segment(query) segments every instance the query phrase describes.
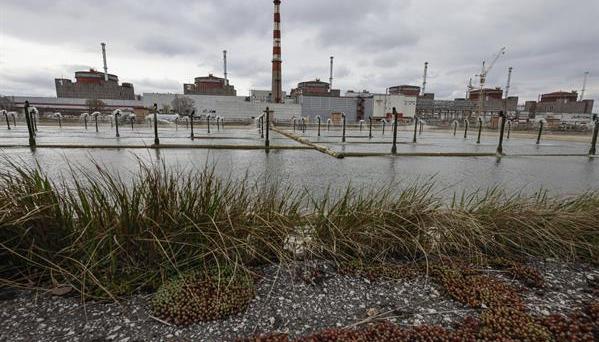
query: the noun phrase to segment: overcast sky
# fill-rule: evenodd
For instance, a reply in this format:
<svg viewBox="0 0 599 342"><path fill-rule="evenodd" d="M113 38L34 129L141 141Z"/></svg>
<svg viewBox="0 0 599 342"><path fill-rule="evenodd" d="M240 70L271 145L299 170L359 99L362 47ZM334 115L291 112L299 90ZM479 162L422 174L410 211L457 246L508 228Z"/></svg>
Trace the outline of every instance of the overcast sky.
<svg viewBox="0 0 599 342"><path fill-rule="evenodd" d="M477 0L283 0L282 11L284 89L288 91L299 82L317 78L328 80L329 55L336 56L335 88L384 92L387 87L400 84L422 84L423 62L430 62L428 89L441 98L464 97L468 80L479 71L483 59L489 60L504 45L508 50L488 76L489 86L506 86L508 65L514 67L512 94L520 96L521 100L536 99L540 93L558 90L581 90L585 70L591 72L586 94L599 103L599 1L595 0ZM182 92L182 83L192 83L194 77L211 73L222 77L222 49L229 50L229 77L240 95L247 95L250 89L269 89L271 80L272 36L272 0L181 0L175 1L145 0L0 0L0 93L10 95L55 96L54 78L73 78L74 71L89 68L102 69L100 42L107 41L109 71L118 75L121 81L134 83L136 93L153 92Z"/></svg>

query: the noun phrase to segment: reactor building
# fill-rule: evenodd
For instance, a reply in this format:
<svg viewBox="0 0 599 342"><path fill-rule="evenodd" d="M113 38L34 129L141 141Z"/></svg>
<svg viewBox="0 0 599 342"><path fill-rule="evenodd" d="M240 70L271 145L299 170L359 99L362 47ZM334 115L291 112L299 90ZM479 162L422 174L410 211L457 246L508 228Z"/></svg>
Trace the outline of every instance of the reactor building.
<svg viewBox="0 0 599 342"><path fill-rule="evenodd" d="M118 76L108 73L106 53L106 43L101 43L104 66L104 72L99 72L91 68L87 71L79 71L75 73L76 83L69 79L60 78L55 80L56 93L58 98L69 98L126 100L136 100L133 84L129 83L123 83L120 86Z"/></svg>
<svg viewBox="0 0 599 342"><path fill-rule="evenodd" d="M99 72L91 68L89 71L79 71L75 73L75 82L69 79L60 78L55 80L56 92L58 98L73 98L96 99L135 100L134 85L130 83L123 83L119 86L119 80L116 75Z"/></svg>

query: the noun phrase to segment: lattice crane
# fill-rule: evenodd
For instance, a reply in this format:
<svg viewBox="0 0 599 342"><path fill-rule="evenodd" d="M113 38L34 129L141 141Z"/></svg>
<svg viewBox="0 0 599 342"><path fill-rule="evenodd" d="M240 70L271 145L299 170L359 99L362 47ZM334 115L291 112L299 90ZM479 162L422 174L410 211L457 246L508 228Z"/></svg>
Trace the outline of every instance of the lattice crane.
<svg viewBox="0 0 599 342"><path fill-rule="evenodd" d="M484 88L488 74L493 68L501 56L505 54L507 49L504 47L499 50L499 51L494 57L490 64L487 66L485 61L483 61L481 72L478 76L480 79L479 107L479 116L483 114L484 110L483 111L484 101Z"/></svg>

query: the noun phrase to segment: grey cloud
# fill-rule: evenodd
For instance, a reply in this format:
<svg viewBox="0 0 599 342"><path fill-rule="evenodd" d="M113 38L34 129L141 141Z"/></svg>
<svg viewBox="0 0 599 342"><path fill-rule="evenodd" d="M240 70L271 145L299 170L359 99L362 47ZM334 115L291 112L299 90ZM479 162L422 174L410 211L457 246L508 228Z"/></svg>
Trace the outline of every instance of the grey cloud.
<svg viewBox="0 0 599 342"><path fill-rule="evenodd" d="M171 56L193 54L198 53L202 50L192 41L182 39L172 36L162 36L158 37L148 37L143 39L136 47L143 52L155 54L160 54L166 56Z"/></svg>

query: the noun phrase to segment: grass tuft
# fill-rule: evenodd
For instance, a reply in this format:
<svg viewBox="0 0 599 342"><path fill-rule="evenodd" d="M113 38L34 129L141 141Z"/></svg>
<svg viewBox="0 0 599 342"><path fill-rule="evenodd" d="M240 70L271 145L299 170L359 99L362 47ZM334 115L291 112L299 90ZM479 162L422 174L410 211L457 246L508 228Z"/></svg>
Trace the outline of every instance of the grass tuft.
<svg viewBox="0 0 599 342"><path fill-rule="evenodd" d="M547 257L596 263L599 252L599 192L592 192L568 198L553 198L542 192L531 196L506 194L498 188L461 195L448 204L434 192L434 183L412 185L399 190L393 185L365 192L349 187L343 193L320 196L258 181L222 179L210 168L193 172L182 172L165 166L140 163L138 172L126 179L109 172L98 163L93 172L70 167L63 178L53 181L38 167L5 161L0 170L0 276L4 283L69 285L87 298L117 298L122 295L155 290L168 280L181 275L218 266L250 273L256 265L293 262L300 246L303 258L331 260L339 264L361 264L368 268L387 263L414 262L428 264L429 260L451 257L485 260L496 257L516 260L528 257ZM289 248L292 239L297 246ZM367 268L359 272L370 274Z"/></svg>

